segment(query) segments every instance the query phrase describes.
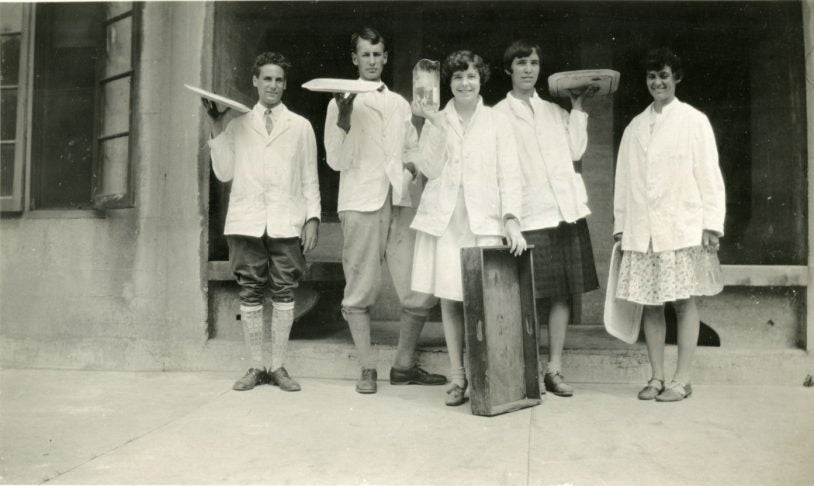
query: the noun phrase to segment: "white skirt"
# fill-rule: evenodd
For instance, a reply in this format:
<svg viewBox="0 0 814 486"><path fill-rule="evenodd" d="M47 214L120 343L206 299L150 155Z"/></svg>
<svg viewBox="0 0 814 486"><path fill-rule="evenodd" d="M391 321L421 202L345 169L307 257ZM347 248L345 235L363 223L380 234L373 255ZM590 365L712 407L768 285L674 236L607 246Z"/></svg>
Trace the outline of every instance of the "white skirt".
<svg viewBox="0 0 814 486"><path fill-rule="evenodd" d="M477 236L471 231L462 188L459 188L456 205L446 230L439 238L421 231L417 231L413 258L412 281L411 287L415 291L434 295L440 298L459 301L463 301L463 288L461 262L461 249L465 247L502 245L502 236Z"/></svg>

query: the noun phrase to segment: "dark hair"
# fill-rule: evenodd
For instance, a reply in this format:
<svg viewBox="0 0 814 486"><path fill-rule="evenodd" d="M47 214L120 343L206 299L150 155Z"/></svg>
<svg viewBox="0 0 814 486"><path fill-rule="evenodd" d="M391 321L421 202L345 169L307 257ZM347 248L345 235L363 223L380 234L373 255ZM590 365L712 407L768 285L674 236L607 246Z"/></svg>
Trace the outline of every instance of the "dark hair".
<svg viewBox="0 0 814 486"><path fill-rule="evenodd" d="M292 66L285 56L279 53L273 52L263 52L255 58L253 69L254 76L259 76L262 66L270 64L277 65L283 70L285 78L287 81L289 71Z"/></svg>
<svg viewBox="0 0 814 486"><path fill-rule="evenodd" d="M674 77L677 81L683 78L682 60L670 49L666 47L660 47L649 50L642 61L642 66L645 72L652 71L659 71L668 65L671 69Z"/></svg>
<svg viewBox="0 0 814 486"><path fill-rule="evenodd" d="M356 52L359 39L367 40L370 44L375 45L381 43L386 51L386 42L381 33L374 29L369 27L364 27L357 32L354 32L351 37L351 52Z"/></svg>
<svg viewBox="0 0 814 486"><path fill-rule="evenodd" d="M523 39L513 42L505 51L503 57L503 64L506 71L511 72L511 66L514 59L517 58L527 57L536 52L539 57L542 57L542 53L539 45L531 43Z"/></svg>
<svg viewBox="0 0 814 486"><path fill-rule="evenodd" d="M442 65L442 75L445 84L449 84L453 73L460 71L468 70L470 65L473 65L479 74L481 84L485 84L489 80L490 70L481 57L468 50L460 50L454 52L447 57Z"/></svg>

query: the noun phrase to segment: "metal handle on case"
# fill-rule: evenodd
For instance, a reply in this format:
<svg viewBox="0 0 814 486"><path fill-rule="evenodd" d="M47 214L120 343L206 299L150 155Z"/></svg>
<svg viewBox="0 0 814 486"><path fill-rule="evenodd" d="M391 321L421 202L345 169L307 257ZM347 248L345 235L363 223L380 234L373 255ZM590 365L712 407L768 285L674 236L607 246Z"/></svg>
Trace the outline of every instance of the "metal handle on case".
<svg viewBox="0 0 814 486"><path fill-rule="evenodd" d="M476 336L478 341L481 342L483 341L483 322L482 320L478 320L476 328Z"/></svg>
<svg viewBox="0 0 814 486"><path fill-rule="evenodd" d="M525 317L525 324L526 332L529 336L533 334L533 329L528 314L526 314Z"/></svg>

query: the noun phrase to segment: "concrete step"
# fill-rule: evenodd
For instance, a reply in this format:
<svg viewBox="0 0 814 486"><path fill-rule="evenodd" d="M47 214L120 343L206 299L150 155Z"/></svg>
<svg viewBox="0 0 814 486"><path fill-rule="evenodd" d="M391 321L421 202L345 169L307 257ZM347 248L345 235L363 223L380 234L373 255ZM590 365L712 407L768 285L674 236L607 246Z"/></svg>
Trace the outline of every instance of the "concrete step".
<svg viewBox="0 0 814 486"><path fill-rule="evenodd" d="M699 346L696 355L693 381L698 384L741 384L800 385L808 374L814 374L814 355L798 349L740 349ZM643 383L651 376L645 344L641 343L629 345L607 335L601 325L581 325L569 327L564 354L564 373L568 380L577 383ZM289 347L286 367L293 376L353 380L357 379L359 370L351 337L345 323L338 322L310 329L306 326L295 326ZM197 356L180 356L178 364L181 368L207 370L235 370L236 375L247 369L245 346L237 333L225 333L229 338L210 339L200 348L186 350ZM440 322L428 322L419 341L419 360L424 367L433 372L448 374L449 363ZM373 351L380 377L386 380L395 354L398 337L398 322L373 322L371 336ZM675 368L676 346L668 344L666 354L666 368L669 374ZM544 329L541 336L540 360L545 361L547 350L546 334ZM173 363L167 363L170 369L174 368Z"/></svg>

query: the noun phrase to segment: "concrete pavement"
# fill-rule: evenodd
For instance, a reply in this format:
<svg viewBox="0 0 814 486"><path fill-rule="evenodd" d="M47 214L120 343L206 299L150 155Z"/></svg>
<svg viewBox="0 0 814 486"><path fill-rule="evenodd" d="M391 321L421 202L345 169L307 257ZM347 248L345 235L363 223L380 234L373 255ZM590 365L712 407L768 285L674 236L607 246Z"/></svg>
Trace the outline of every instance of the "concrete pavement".
<svg viewBox="0 0 814 486"><path fill-rule="evenodd" d="M547 397L541 406L491 418L470 416L468 405L452 409L443 405L444 387L394 387L381 380L378 395L357 395L350 380L300 379L304 391L289 394L267 385L248 392L232 392L231 383L241 373L188 373L19 370L0 370L0 477L1 483L96 484L280 484L561 485L814 484L814 389L800 386L697 386L694 395L684 402L671 404L637 401L639 385L577 384L574 398Z"/></svg>

